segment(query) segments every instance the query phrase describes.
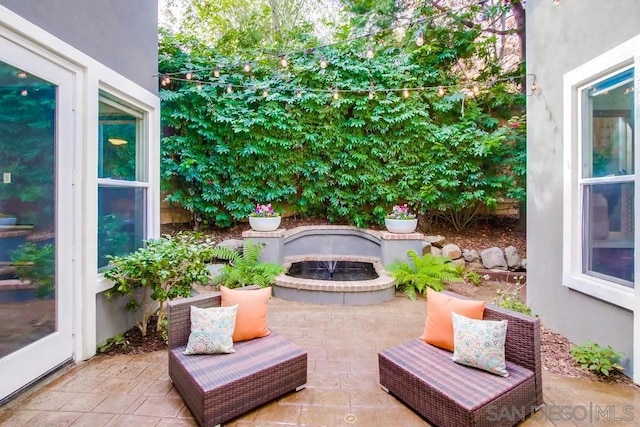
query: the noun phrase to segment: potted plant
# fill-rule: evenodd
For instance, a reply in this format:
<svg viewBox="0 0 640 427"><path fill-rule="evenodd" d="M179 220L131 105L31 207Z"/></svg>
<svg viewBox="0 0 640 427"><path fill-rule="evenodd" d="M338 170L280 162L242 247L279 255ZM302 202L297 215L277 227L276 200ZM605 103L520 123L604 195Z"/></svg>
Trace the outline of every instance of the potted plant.
<svg viewBox="0 0 640 427"><path fill-rule="evenodd" d="M0 213L0 226L9 226L16 225L17 221L16 215Z"/></svg>
<svg viewBox="0 0 640 427"><path fill-rule="evenodd" d="M249 216L249 221L250 225L253 230L262 232L269 231L273 231L277 230L281 222L281 217L279 213L274 211L270 203L266 205L257 204L253 212Z"/></svg>
<svg viewBox="0 0 640 427"><path fill-rule="evenodd" d="M417 226L417 220L416 215L410 212L407 204L393 206L392 212L387 215L385 219L385 223L387 230L393 233L410 233L414 232Z"/></svg>

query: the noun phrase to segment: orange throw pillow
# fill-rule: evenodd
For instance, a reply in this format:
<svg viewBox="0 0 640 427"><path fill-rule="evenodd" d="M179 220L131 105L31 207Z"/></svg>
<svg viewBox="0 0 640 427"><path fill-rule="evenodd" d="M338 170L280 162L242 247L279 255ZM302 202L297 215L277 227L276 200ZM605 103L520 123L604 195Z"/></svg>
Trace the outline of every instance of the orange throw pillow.
<svg viewBox="0 0 640 427"><path fill-rule="evenodd" d="M221 297L221 307L228 307L238 304L235 327L233 335L233 342L243 341L267 336L271 333L267 326L267 319L268 303L272 293L271 287L259 289L244 290L232 289L220 285Z"/></svg>
<svg viewBox="0 0 640 427"><path fill-rule="evenodd" d="M483 320L485 301L466 300L452 297L438 292L431 289L427 289L427 316L424 333L421 339L430 344L454 352L452 312L453 312L471 319Z"/></svg>

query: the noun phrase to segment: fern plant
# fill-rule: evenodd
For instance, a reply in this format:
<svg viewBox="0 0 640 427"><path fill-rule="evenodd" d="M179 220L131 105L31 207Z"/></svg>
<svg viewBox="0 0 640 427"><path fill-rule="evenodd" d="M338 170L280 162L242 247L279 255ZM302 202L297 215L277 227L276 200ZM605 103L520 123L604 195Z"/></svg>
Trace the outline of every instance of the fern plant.
<svg viewBox="0 0 640 427"><path fill-rule="evenodd" d="M425 295L428 287L438 291L444 290L444 283L458 282L463 280L462 276L463 268L452 264L448 258L440 256L435 256L428 254L420 256L414 251L408 251L407 254L412 262L397 262L389 265L385 268L391 272L395 280L397 289L403 291L406 296L412 300L416 300L417 294Z"/></svg>
<svg viewBox="0 0 640 427"><path fill-rule="evenodd" d="M272 285L275 281L276 276L284 272L284 268L278 264L259 262L264 246L251 240L247 240L244 245L241 253L224 247L215 247L212 254L214 258L228 261L229 264L224 266L221 270L219 275L215 278L214 282L225 286L229 288L233 288L251 285L257 285L261 287L266 287Z"/></svg>

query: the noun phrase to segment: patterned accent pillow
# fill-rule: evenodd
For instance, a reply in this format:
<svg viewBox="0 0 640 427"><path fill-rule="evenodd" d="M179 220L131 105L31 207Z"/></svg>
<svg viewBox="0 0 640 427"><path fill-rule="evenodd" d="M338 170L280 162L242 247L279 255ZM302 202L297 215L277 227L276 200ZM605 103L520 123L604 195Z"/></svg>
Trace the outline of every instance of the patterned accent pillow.
<svg viewBox="0 0 640 427"><path fill-rule="evenodd" d="M234 332L238 305L227 307L215 307L203 309L191 305L190 317L191 319L191 331L186 349L184 355L203 354L234 353L232 337Z"/></svg>
<svg viewBox="0 0 640 427"><path fill-rule="evenodd" d="M505 353L505 345L508 320L496 321L469 319L452 311L452 318L454 334L454 352L451 359L457 363L481 369L491 373L505 377L510 376L506 370Z"/></svg>

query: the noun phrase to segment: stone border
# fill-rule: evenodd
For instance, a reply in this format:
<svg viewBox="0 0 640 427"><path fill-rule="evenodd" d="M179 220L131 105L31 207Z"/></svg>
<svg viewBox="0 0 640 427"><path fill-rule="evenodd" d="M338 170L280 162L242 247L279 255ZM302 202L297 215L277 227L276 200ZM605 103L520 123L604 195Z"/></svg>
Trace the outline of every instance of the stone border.
<svg viewBox="0 0 640 427"><path fill-rule="evenodd" d="M342 261L371 262L379 277L371 280L353 281L327 281L292 277L282 274L276 277L273 287L274 296L289 300L326 304L360 305L382 303L393 298L395 294L395 281L387 271L383 268L379 258L362 256L324 255L305 255L303 256L287 257L283 265L286 270L295 262L306 261Z"/></svg>

